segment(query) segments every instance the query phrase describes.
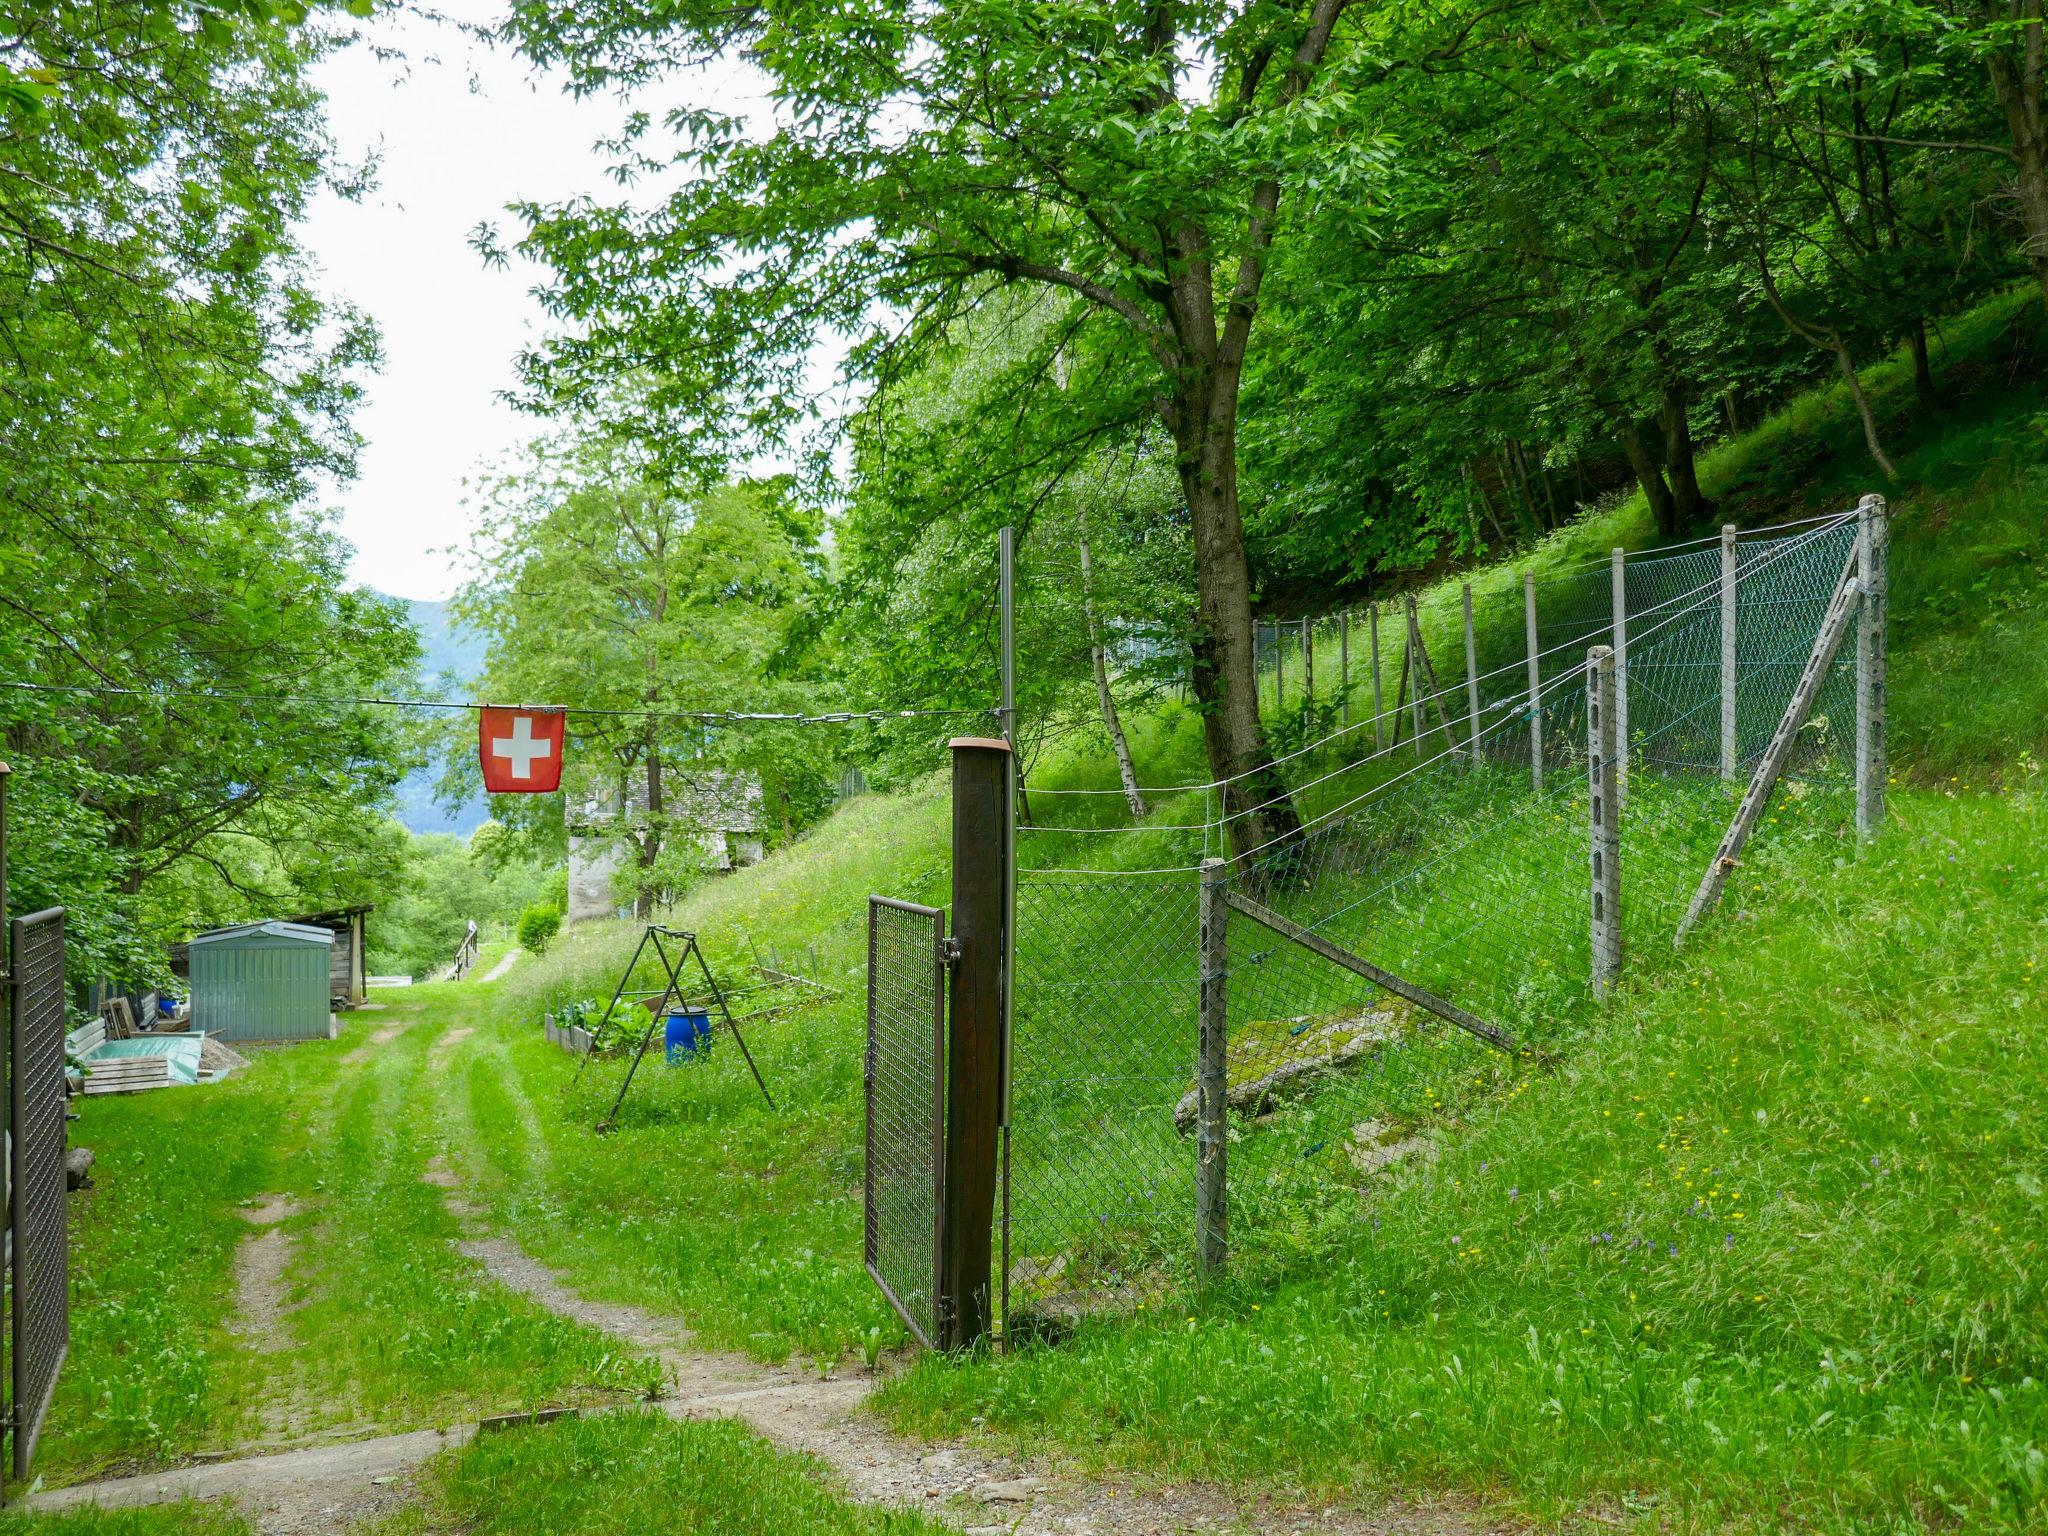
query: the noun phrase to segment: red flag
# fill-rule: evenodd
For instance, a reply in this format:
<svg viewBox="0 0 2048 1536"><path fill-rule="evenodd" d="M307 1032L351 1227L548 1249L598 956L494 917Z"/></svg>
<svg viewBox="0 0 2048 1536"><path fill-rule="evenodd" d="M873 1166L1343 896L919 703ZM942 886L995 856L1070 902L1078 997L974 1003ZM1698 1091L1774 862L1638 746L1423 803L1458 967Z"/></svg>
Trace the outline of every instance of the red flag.
<svg viewBox="0 0 2048 1536"><path fill-rule="evenodd" d="M488 793L546 793L560 789L566 716L564 710L485 707L480 710L480 757L484 787Z"/></svg>

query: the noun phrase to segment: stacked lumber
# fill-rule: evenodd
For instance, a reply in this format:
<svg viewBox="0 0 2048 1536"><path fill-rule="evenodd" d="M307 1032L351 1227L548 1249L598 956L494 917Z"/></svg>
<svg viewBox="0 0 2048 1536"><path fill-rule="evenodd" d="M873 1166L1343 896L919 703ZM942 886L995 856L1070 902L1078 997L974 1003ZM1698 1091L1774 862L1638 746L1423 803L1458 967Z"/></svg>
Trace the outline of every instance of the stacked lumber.
<svg viewBox="0 0 2048 1536"><path fill-rule="evenodd" d="M170 1062L160 1055L92 1060L86 1061L84 1087L86 1095L138 1092L170 1085Z"/></svg>

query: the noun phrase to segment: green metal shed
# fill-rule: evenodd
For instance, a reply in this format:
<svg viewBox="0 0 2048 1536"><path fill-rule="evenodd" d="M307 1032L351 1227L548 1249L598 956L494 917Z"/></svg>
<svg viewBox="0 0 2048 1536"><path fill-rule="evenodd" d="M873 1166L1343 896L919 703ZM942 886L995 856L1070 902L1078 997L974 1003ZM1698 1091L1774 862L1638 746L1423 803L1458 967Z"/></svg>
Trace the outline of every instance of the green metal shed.
<svg viewBox="0 0 2048 1536"><path fill-rule="evenodd" d="M192 1028L232 1042L327 1039L334 1033L330 1004L330 962L334 934L327 929L274 920L214 930L194 937L189 946Z"/></svg>

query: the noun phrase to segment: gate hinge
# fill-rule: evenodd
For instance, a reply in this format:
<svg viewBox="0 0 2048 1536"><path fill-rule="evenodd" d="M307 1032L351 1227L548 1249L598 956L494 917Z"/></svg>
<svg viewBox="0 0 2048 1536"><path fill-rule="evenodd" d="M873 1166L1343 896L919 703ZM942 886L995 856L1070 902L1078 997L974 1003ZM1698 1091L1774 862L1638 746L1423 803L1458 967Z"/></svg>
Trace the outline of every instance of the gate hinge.
<svg viewBox="0 0 2048 1536"><path fill-rule="evenodd" d="M941 942L940 952L943 963L949 967L956 966L963 954L961 942L957 937L946 937Z"/></svg>

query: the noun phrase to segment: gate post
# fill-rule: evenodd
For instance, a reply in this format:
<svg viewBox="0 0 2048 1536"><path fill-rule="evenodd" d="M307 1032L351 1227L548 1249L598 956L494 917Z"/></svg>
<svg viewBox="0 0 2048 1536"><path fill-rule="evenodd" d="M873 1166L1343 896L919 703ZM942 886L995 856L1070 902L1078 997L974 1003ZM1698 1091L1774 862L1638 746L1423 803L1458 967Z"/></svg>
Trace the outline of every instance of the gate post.
<svg viewBox="0 0 2048 1536"><path fill-rule="evenodd" d="M1857 711L1855 757L1857 831L1863 841L1875 837L1883 825L1888 777L1886 693L1888 508L1883 496L1866 496L1858 507L1858 575L1864 589L1858 635L1856 662Z"/></svg>
<svg viewBox="0 0 2048 1536"><path fill-rule="evenodd" d="M1227 1261L1227 1118L1228 1084L1227 1029L1227 941L1226 860L1205 858L1201 870L1199 946L1199 1024L1196 1241L1198 1269L1205 1275L1220 1275Z"/></svg>
<svg viewBox="0 0 2048 1536"><path fill-rule="evenodd" d="M952 920L953 944L947 1036L944 1172L937 1314L940 1348L951 1350L970 1346L988 1337L992 1307L992 1237L997 1179L1002 1057L1002 976L1007 937L1004 931L1010 745L1000 739L956 738L949 744L953 759Z"/></svg>
<svg viewBox="0 0 2048 1536"><path fill-rule="evenodd" d="M1593 646L1587 656L1587 696L1589 729L1591 926L1592 987L1596 998L1605 999L1621 971L1620 857L1618 775L1615 714L1616 674L1614 651L1608 646Z"/></svg>

